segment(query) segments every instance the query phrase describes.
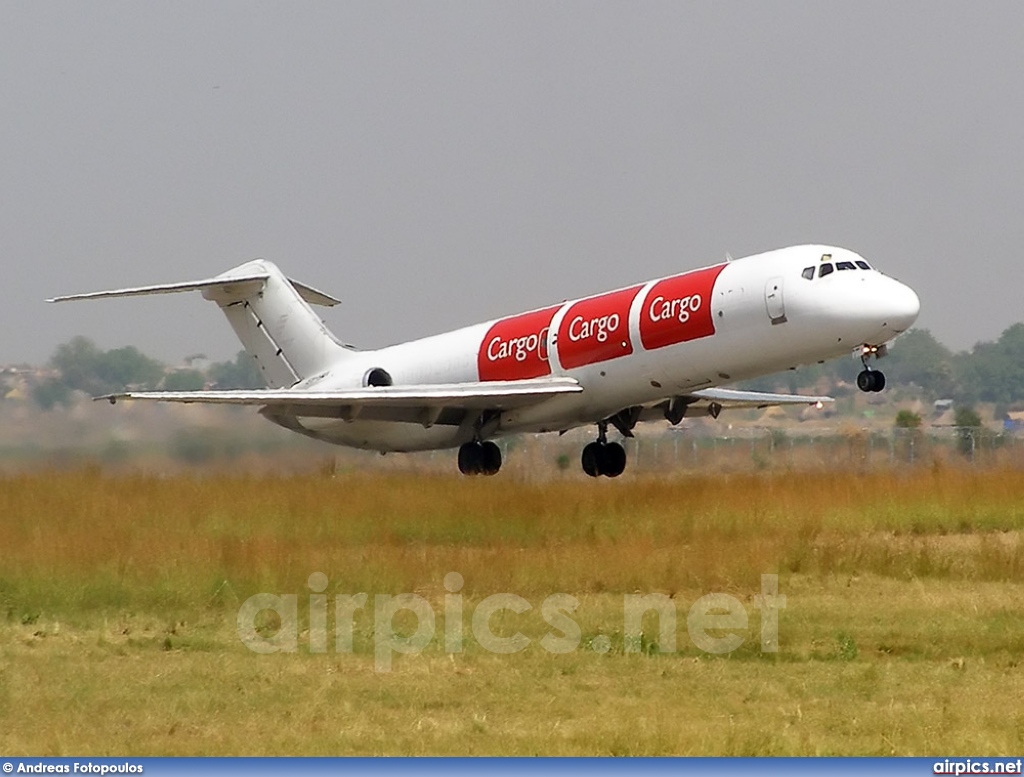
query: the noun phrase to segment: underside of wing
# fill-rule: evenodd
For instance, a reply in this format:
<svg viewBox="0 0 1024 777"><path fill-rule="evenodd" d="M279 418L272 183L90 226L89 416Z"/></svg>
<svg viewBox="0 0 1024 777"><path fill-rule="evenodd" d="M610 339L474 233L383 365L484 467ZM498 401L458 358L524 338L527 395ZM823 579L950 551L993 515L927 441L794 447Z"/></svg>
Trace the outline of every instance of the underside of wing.
<svg viewBox="0 0 1024 777"><path fill-rule="evenodd" d="M789 405L814 405L825 404L834 402L833 397L823 396L810 396L747 391L721 388L712 388L692 392L689 396L695 399L695 404L708 406L712 403L717 403L722 409L737 408L764 408L772 406Z"/></svg>
<svg viewBox="0 0 1024 777"><path fill-rule="evenodd" d="M525 380L383 386L348 390L284 389L242 390L126 392L96 397L113 403L122 400L142 400L183 403L251 405L261 406L266 415L305 415L348 418L372 418L382 420L419 420L427 416L435 423L456 423L469 411L499 411L532 405L557 396L580 393L583 389L574 378L551 377Z"/></svg>
<svg viewBox="0 0 1024 777"><path fill-rule="evenodd" d="M757 392L723 388L710 388L695 391L682 395L671 397L645 406L630 417L642 421L666 419L673 424L679 423L682 418L702 414L709 414L716 418L723 409L759 409L775 406L795 405L820 406L834 402L833 397Z"/></svg>

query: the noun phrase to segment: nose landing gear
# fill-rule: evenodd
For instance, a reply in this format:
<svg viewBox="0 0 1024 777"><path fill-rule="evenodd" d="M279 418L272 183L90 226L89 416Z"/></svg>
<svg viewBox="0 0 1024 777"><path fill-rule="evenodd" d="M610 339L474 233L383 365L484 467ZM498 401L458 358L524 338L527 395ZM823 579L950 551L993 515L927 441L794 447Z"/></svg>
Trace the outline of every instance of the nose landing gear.
<svg viewBox="0 0 1024 777"><path fill-rule="evenodd" d="M488 476L496 474L500 469L502 462L501 451L493 441L471 441L460 446L458 454L458 466L461 473L465 475L476 475L480 474Z"/></svg>
<svg viewBox="0 0 1024 777"><path fill-rule="evenodd" d="M612 478L617 477L623 473L627 462L625 450L622 445L616 442L608 442L606 438L607 432L607 422L602 422L598 425L599 429L598 440L587 444L583 449L581 457L582 468L588 476L597 477L602 475Z"/></svg>
<svg viewBox="0 0 1024 777"><path fill-rule="evenodd" d="M885 375L881 371L869 369L865 366L864 370L857 375L857 385L860 390L864 392L880 392L885 388L886 382Z"/></svg>
<svg viewBox="0 0 1024 777"><path fill-rule="evenodd" d="M886 346L870 346L864 345L861 352L861 361L865 369L857 375L857 386L863 392L875 393L880 392L886 387L886 377L881 371L870 368L869 361L870 357L880 358L886 354Z"/></svg>

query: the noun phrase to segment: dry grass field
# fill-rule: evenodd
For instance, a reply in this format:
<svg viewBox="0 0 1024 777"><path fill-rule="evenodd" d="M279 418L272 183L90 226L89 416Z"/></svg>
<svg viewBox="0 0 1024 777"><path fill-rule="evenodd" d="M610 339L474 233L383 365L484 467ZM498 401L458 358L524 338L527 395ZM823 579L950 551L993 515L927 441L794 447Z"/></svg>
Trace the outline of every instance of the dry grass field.
<svg viewBox="0 0 1024 777"><path fill-rule="evenodd" d="M0 478L0 752L29 754L728 754L999 754L1022 750L1024 734L1024 473L1012 470L969 470L937 466L889 473L800 472L531 482L507 476L479 479L404 473L273 477L105 475L98 470L16 475ZM436 614L436 629L421 651L394 656L390 671L377 671L375 596L417 594ZM259 593L297 595L297 651L260 655L243 645L236 626L242 602ZM716 637L741 637L740 647L722 655L702 651L690 636L687 615L703 595L724 592L740 602L747 624L711 630ZM490 652L475 637L474 615L490 595L522 596L530 609L498 611L488 623L498 637L522 633L527 647L510 655ZM638 633L626 628L624 596L664 594L677 616L674 651L650 612ZM561 655L547 651L541 638L561 633L544 614L545 599L561 592L576 597L577 647ZM762 575L778 575L778 652L761 651ZM352 652L337 649L336 601L363 592L370 602L353 616ZM317 652L309 576L326 577L326 650ZM253 622L262 638L271 638L280 622L265 610ZM387 625L409 637L421 623L404 611ZM463 576L458 611L443 583L451 571ZM461 652L446 650L445 633L462 625Z"/></svg>

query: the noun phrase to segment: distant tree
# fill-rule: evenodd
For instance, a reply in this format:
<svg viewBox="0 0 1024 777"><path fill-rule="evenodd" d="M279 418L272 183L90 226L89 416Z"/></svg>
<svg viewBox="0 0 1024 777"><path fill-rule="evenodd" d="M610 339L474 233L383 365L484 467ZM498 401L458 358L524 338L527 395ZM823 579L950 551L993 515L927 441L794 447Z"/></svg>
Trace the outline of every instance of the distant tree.
<svg viewBox="0 0 1024 777"><path fill-rule="evenodd" d="M954 423L956 427L969 428L977 428L982 426L982 421L980 416L974 408L969 406L964 406L956 409L954 416L955 420Z"/></svg>
<svg viewBox="0 0 1024 777"><path fill-rule="evenodd" d="M978 343L969 354L962 357L959 364L963 398L977 401L1009 404L1024 399L1024 323L1017 323L1006 329L997 341L989 343Z"/></svg>
<svg viewBox="0 0 1024 777"><path fill-rule="evenodd" d="M50 360L50 365L59 371L60 375L59 381L67 388L73 390L80 390L90 394L102 393L104 389L97 374L102 357L102 351L88 338L78 336L66 343L59 345Z"/></svg>
<svg viewBox="0 0 1024 777"><path fill-rule="evenodd" d="M41 408L48 411L59 405L67 405L71 396L71 390L61 380L50 378L44 380L32 387L30 394L34 402Z"/></svg>
<svg viewBox="0 0 1024 777"><path fill-rule="evenodd" d="M903 429L918 429L922 424L922 419L920 415L910 410L904 409L897 413L894 424L896 428Z"/></svg>
<svg viewBox="0 0 1024 777"><path fill-rule="evenodd" d="M207 371L208 378L218 389L249 389L264 388L266 384L254 360L245 350L238 352L234 361L218 362L211 365Z"/></svg>
<svg viewBox="0 0 1024 777"><path fill-rule="evenodd" d="M200 390L204 387L206 380L204 373L198 370L192 369L185 369L172 372L165 376L162 385L163 389L169 391L193 391Z"/></svg>
<svg viewBox="0 0 1024 777"><path fill-rule="evenodd" d="M133 346L129 346L104 352L87 338L79 336L64 344L58 346L50 361L51 366L60 372L59 382L70 390L77 390L93 395L122 390L128 387L151 388L156 386L162 378L164 370L159 362L146 356Z"/></svg>
<svg viewBox="0 0 1024 777"><path fill-rule="evenodd" d="M159 362L147 356L132 345L105 352L102 356L98 372L99 376L106 384L110 391L129 387L150 388L156 387L164 377L165 367Z"/></svg>
<svg viewBox="0 0 1024 777"><path fill-rule="evenodd" d="M894 384L904 384L913 383L919 386L932 398L948 397L955 392L956 380L953 364L954 356L950 350L936 340L928 329L915 329L907 333L896 342L880 366L885 372L889 381Z"/></svg>
<svg viewBox="0 0 1024 777"><path fill-rule="evenodd" d="M982 427L982 421L980 416L971 406L964 406L956 409L954 418L959 451L966 456L971 456L975 452Z"/></svg>

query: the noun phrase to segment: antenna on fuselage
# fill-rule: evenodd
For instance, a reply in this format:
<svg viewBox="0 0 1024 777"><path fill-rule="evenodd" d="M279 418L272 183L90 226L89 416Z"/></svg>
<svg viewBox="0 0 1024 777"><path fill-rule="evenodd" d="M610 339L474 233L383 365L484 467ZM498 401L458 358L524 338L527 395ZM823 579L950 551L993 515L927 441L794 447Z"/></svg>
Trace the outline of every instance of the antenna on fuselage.
<svg viewBox="0 0 1024 777"><path fill-rule="evenodd" d="M734 260L730 252L726 251L725 258L726 262L730 262L734 261Z"/></svg>

